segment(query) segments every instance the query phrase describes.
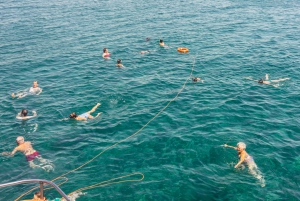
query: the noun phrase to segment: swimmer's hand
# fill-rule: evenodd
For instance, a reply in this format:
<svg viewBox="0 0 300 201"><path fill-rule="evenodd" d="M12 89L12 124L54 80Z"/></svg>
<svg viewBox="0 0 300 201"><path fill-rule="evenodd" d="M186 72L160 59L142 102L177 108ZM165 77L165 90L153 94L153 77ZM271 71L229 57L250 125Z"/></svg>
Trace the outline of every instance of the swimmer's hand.
<svg viewBox="0 0 300 201"><path fill-rule="evenodd" d="M102 103L97 103L97 106L100 106L101 104Z"/></svg>
<svg viewBox="0 0 300 201"><path fill-rule="evenodd" d="M228 147L228 145L226 144L222 145L225 147Z"/></svg>
<svg viewBox="0 0 300 201"><path fill-rule="evenodd" d="M1 155L4 156L11 156L11 152L2 152Z"/></svg>

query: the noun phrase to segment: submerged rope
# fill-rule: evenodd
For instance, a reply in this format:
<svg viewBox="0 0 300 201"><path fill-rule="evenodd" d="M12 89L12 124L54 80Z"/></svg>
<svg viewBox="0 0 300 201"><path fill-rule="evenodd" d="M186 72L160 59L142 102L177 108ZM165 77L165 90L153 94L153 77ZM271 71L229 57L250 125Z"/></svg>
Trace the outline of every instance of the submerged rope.
<svg viewBox="0 0 300 201"><path fill-rule="evenodd" d="M139 133L146 127L162 113L172 102L176 100L179 95L184 89L188 81L192 76L194 70L196 58L195 56L192 68L189 76L184 83L182 87L173 99L172 99L152 118L143 126L137 131L131 135L124 139L119 141L116 143L106 148L101 152L95 156L91 159L80 166L70 171L59 176L52 180L51 181L53 182L67 175L80 169L86 165L90 163L107 151L113 148L119 144L135 136ZM22 194L22 195L15 199L15 201L17 201L24 196L36 189L38 187L36 187L32 189ZM117 178L113 179L112 179L98 183L100 185L103 183L117 179ZM144 176L142 178L140 181L142 181L144 177L145 176L141 173L138 173ZM102 186L99 186L95 184L97 188ZM136 173L133 173L129 175L132 175ZM66 181L61 184L59 185L61 185L66 182ZM128 175L124 176L123 177L127 177ZM72 193L79 191L77 190ZM121 183L123 182L119 182L117 183ZM85 191L85 188L81 188L84 189ZM120 178L122 178L121 177L117 177ZM127 180L123 181L126 182L126 181Z"/></svg>

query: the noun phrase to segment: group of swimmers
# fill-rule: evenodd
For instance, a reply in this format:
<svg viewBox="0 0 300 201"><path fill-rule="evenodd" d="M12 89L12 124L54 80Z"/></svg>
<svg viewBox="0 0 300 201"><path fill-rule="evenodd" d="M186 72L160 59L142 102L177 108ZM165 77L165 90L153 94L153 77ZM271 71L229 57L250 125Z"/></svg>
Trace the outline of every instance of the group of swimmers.
<svg viewBox="0 0 300 201"><path fill-rule="evenodd" d="M36 159L44 164L47 160L42 158L39 152L33 149L31 142L25 140L23 136L18 136L16 139L17 145L12 152L3 152L0 154L8 156L12 156L18 151L23 152L31 168L41 167L37 165L32 161ZM230 146L226 144L222 145L225 147L232 148L238 151L238 155L239 159L238 163L233 167L238 169L243 163L247 165L249 169L249 173L251 174L260 181L262 187L266 185L263 177L253 159L245 150L246 148L246 144L242 142L239 142L236 147ZM99 117L101 114L101 112L96 115L95 117L91 115L101 104L97 103L91 110L82 114L78 115L73 111L68 118L80 121L85 121L89 119L93 119ZM38 95L42 93L42 89L38 86L38 82L34 81L32 86L29 90L25 90L21 92L16 93L12 93L12 98L23 98L28 95ZM270 75L266 74L264 79L255 80L251 78L246 78L259 83L264 84L271 85L277 87L274 83L278 83L282 81L288 80L290 78L284 78L276 80L269 80L269 76ZM33 118L37 116L37 112L32 111L33 116L28 116L28 109L22 109L22 111L17 114L16 118L21 120L25 120ZM111 55L106 47L104 48L102 57L105 59L109 59ZM197 77L192 77L192 82L204 82L201 78ZM158 44L162 47L168 47L161 38ZM119 67L124 67L121 59L118 59L116 66ZM35 195L36 200L42 200L37 192ZM142 51L139 53L143 54L150 53L148 49L147 51ZM150 38L146 38L146 42L150 40ZM44 165L43 168L47 170ZM42 199L45 200L45 197Z"/></svg>
<svg viewBox="0 0 300 201"><path fill-rule="evenodd" d="M16 141L17 145L12 152L2 152L1 155L6 156L14 156L14 154L18 151L22 152L25 156L27 161L29 162L29 166L33 168L35 168L39 167L47 171L53 170L53 166L50 161L42 158L40 154L40 153L33 149L32 144L30 141L25 141L24 137L19 135L16 139ZM69 117L70 119L74 119L80 121L85 121L89 119L93 119L99 117L101 114L101 112L99 113L94 117L90 114L93 113L97 108L97 107L101 105L100 103L97 103L91 110L80 115L78 115L74 112L71 113ZM42 89L38 87L38 82L34 81L32 87L28 90L23 90L22 92L16 93L17 94L12 93L12 98L18 97L19 100L19 98L23 98L29 94L34 95L39 95L42 91ZM28 110L24 108L17 114L16 118L20 120L27 120L36 117L37 115L36 111L32 111L33 116L28 116ZM38 161L43 165L38 165L34 163L34 159L38 159Z"/></svg>
<svg viewBox="0 0 300 201"><path fill-rule="evenodd" d="M110 59L111 54L106 47L105 49L104 47L102 57L105 59ZM126 67L122 64L122 60L121 59L117 59L117 63L116 66L120 68L124 68ZM205 81L198 77L192 77L192 81L195 82L202 82L202 83ZM163 39L161 39L159 40L159 44L162 48L163 47L167 48L169 46L164 43ZM141 51L140 54L145 54L150 53L150 50L145 50L147 51ZM150 41L150 37L149 39L147 36L146 41Z"/></svg>

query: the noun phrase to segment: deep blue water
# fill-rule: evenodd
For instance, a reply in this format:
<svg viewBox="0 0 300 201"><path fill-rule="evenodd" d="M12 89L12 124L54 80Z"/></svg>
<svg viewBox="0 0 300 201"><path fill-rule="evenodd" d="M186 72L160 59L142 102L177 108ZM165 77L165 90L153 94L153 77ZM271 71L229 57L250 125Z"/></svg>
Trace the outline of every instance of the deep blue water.
<svg viewBox="0 0 300 201"><path fill-rule="evenodd" d="M68 182L60 187L67 193L86 186L135 172L141 172L146 176L142 182L124 183L86 190L87 194L75 200L290 200L299 200L300 142L299 72L300 60L300 1L262 1L252 0L243 2L235 0L217 1L196 0L192 1L129 1L111 0L107 1L63 0L49 2L40 0L10 1L0 0L0 72L1 88L0 119L1 133L0 138L1 152L14 150L16 136L23 135L46 158L53 161L56 170L49 172L30 168L21 152L10 158L1 156L0 181L4 183L23 179L36 178L51 180L81 165L108 147L136 132L163 108L179 91L190 74L193 64L195 68L193 75L205 79L204 83L193 83L189 81L180 95L168 108L137 135L109 150L81 169L68 175ZM235 151L219 146L225 143L235 145L240 141L247 143L247 151L254 159L265 179L266 185L263 189L247 170L233 168L238 159ZM86 122L61 121L74 111L80 113L90 110L97 102L102 103L96 112L103 112L99 119ZM22 185L15 187L0 189L0 201L14 200L33 185ZM9 94L30 87L35 79L44 92L38 96L28 96L22 99L12 99ZM253 82L243 78L250 75L256 80L267 74L273 79L288 77L292 79L281 83L278 88ZM16 120L15 116L23 108L37 111L39 117L23 122ZM111 60L102 59L102 50L105 46L111 53ZM177 47L189 47L189 54L178 54ZM50 190L45 192L48 198L59 197L55 191ZM126 69L118 69L115 65L120 57ZM159 47L158 42L161 37L170 48ZM138 54L143 50L150 50L150 54ZM151 37L150 41L146 42L146 37ZM26 198L33 198L31 193Z"/></svg>

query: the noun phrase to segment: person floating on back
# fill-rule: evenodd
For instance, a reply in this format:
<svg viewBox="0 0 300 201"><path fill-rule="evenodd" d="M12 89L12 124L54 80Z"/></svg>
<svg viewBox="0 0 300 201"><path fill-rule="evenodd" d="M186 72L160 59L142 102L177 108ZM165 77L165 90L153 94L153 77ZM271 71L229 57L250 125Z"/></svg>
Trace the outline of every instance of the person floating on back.
<svg viewBox="0 0 300 201"><path fill-rule="evenodd" d="M271 86L278 87L279 85L278 83L282 81L288 80L291 78L282 78L275 80L271 80L270 81L269 76L267 73L265 76L265 79L262 78L258 80L254 80L251 78L247 77L245 78L259 83L260 84L273 85Z"/></svg>
<svg viewBox="0 0 300 201"><path fill-rule="evenodd" d="M23 108L21 112L17 114L16 118L20 120L25 120L33 118L37 116L37 115L36 111L32 111L33 115L34 116L27 116L28 112L28 110L24 109Z"/></svg>
<svg viewBox="0 0 300 201"><path fill-rule="evenodd" d="M95 112L95 111L99 105L102 105L99 103L97 103L96 106L93 107L92 110L89 111L80 115L77 115L75 112L71 113L69 117L72 119L78 120L81 121L85 121L89 119L93 119L98 117L99 115L100 117L101 112L96 115L98 116L94 117L91 115L90 114L94 112Z"/></svg>
<svg viewBox="0 0 300 201"><path fill-rule="evenodd" d="M14 148L15 149L11 152L2 152L1 155L12 156L18 151L23 152L25 156L27 161L29 162L29 166L32 168L36 168L38 167L42 168L47 171L53 170L53 168L50 164L48 160L42 158L40 154L40 153L33 149L32 144L30 141L25 141L23 136L18 136L16 139L18 146ZM37 160L43 164L44 165L37 165L33 162L34 160L35 159L39 159ZM46 165L44 164L49 163Z"/></svg>
<svg viewBox="0 0 300 201"><path fill-rule="evenodd" d="M34 81L33 84L32 88L31 86L29 90L28 89L23 91L16 94L12 93L12 98L19 97L17 98L22 98L28 95L39 95L42 91L43 90L39 87L38 86L38 82L36 81Z"/></svg>
<svg viewBox="0 0 300 201"><path fill-rule="evenodd" d="M233 167L236 168L237 168L243 164L247 165L249 169L249 173L255 177L257 179L258 179L261 185L261 187L264 187L265 185L265 181L262 175L253 159L253 157L248 154L245 150L246 148L246 144L243 142L239 142L238 144L237 142L237 147L230 146L226 144L222 145L227 148L231 148L235 150L237 150L239 159L238 163Z"/></svg>

